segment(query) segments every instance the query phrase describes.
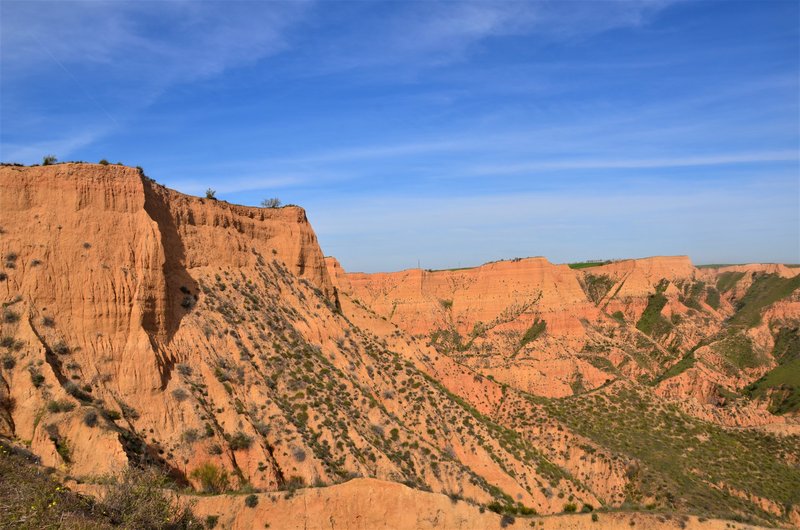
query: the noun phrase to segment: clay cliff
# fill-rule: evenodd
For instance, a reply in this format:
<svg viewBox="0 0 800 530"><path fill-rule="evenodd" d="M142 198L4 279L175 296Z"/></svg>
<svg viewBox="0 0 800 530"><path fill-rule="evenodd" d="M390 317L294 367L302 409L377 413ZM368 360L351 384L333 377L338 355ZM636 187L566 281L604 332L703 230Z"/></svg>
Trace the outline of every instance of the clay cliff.
<svg viewBox="0 0 800 530"><path fill-rule="evenodd" d="M550 397L562 397L599 387L620 375L655 384L662 395L677 399L688 398L710 407L705 417L741 424L783 422L754 403L734 418L716 411L726 392L735 393L764 374L776 361L769 362L777 336L796 337L798 269L774 264L695 268L687 256L669 256L617 261L576 267L552 264L542 257L496 262L469 269L430 271L415 269L392 273L346 273L335 258L326 258L330 275L339 289L406 332L429 341L431 345L475 369L522 390ZM715 366L692 365L696 350L727 349L727 342L754 344L756 356L765 361L758 366L732 367ZM753 313L758 319L747 329L729 325L741 315ZM763 287L767 291L760 301L757 291ZM747 296L755 283L754 296Z"/></svg>
<svg viewBox="0 0 800 530"><path fill-rule="evenodd" d="M794 433L797 389L793 376L798 356L798 269L775 267L698 269L684 257L622 261L578 270L537 258L491 263L474 269L367 274L346 273L334 258L325 259L302 208L252 208L183 195L153 182L137 169L114 165L62 164L40 167L0 166L0 294L3 304L0 380L0 435L25 448L84 490L103 489L103 476L127 465L167 469L177 487L215 495L195 499L199 514L218 517L223 527L247 527L263 515L276 527L317 526L321 519L348 527L395 520L393 527L494 527L521 517L608 508L743 519L752 523L797 524L800 440ZM258 508L247 513L237 492L258 492ZM304 516L290 520L281 514L302 504Z"/></svg>
<svg viewBox="0 0 800 530"><path fill-rule="evenodd" d="M432 346L438 353L521 394L521 402L507 393L493 414L516 431L526 433L538 447L548 447L565 434L560 450L547 452L553 462L588 481L607 498L616 493L592 482L603 475L602 465L587 472L575 464L588 458L586 453L571 454L583 439L606 439L605 447L619 447L624 454L638 454L639 461L651 459L649 452L629 451L621 439L635 432L654 440L660 438L649 424L654 418L633 420L639 413L625 409L635 403L649 407L671 406L694 421L714 423L719 427L743 427L781 434L781 441L796 444L800 426L796 415L800 406L800 336L799 331L800 269L773 264L698 268L685 256L628 260L573 268L533 258L492 263L470 269L439 271L410 270L376 274L346 273L335 259L326 257L330 274L344 298L374 310L377 316ZM551 416L562 414L555 433L547 427L533 428L517 415L536 416L539 410L527 408L534 395L558 400L542 402ZM470 399L469 386L441 371L435 375L454 392ZM589 425L599 416L594 403L600 396L617 414L606 417L603 425ZM781 508L762 497L758 502L777 514ZM619 419L630 413L633 424ZM788 459L796 467L797 458Z"/></svg>

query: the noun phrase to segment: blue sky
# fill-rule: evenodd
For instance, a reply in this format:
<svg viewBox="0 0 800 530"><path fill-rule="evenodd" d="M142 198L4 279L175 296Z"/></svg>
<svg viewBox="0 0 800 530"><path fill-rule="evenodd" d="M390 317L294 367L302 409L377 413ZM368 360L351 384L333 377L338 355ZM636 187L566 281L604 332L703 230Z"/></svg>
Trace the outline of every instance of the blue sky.
<svg viewBox="0 0 800 530"><path fill-rule="evenodd" d="M3 0L0 4L0 160L34 164L50 153L62 160L112 160L140 166L158 182L198 196L211 186L222 200L253 205L272 195L306 208L325 253L337 256L348 271L396 270L409 267L448 268L519 256L543 255L556 262L687 253L696 263L761 261L800 262L800 1L440 2L212 2L208 1L52 2Z"/></svg>

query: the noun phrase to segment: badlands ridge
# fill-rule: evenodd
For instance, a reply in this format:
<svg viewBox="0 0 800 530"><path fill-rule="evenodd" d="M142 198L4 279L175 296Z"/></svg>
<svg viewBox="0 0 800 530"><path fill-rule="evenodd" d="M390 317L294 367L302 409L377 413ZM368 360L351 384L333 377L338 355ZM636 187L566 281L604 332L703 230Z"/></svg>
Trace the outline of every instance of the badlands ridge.
<svg viewBox="0 0 800 530"><path fill-rule="evenodd" d="M695 267L687 257L657 257L572 267L537 258L500 261L469 269L368 274L346 272L334 258L325 258L303 210L294 206L264 209L183 195L153 182L138 169L121 166L70 163L36 167L0 166L0 296L3 306L0 378L0 439L28 450L74 490L96 494L106 476L129 466L164 468L200 517L229 528L441 528L497 528L504 526L554 528L800 527L800 268L778 265Z"/></svg>

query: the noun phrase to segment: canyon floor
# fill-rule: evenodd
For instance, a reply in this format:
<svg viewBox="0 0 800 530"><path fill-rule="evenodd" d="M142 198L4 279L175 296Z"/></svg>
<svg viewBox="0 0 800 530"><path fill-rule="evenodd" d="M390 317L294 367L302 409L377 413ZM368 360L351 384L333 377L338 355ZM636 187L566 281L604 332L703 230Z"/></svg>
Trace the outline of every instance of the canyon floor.
<svg viewBox="0 0 800 530"><path fill-rule="evenodd" d="M536 257L498 261L473 268L368 274L345 271L335 258L324 256L302 207L258 208L184 195L153 182L140 168L66 162L50 166L0 166L0 357L0 465L30 471L0 475L0 528L92 528L119 525L100 509L84 510L87 499L101 498L123 469L157 470L169 477L166 491L208 528L711 528L800 527L800 267L775 263L696 267L686 255L561 265ZM41 492L31 505L11 492ZM54 517L63 506L75 506L75 516Z"/></svg>

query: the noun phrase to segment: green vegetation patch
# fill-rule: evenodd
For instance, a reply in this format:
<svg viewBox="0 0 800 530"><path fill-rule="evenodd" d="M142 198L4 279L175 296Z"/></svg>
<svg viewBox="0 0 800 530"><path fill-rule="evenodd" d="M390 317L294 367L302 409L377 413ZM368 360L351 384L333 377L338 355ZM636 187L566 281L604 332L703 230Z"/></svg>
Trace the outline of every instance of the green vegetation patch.
<svg viewBox="0 0 800 530"><path fill-rule="evenodd" d="M585 261L583 262L569 263L568 266L572 269L582 269L600 266L606 265L611 263L611 261Z"/></svg>
<svg viewBox="0 0 800 530"><path fill-rule="evenodd" d="M706 296L705 300L708 305L709 306L716 310L718 310L720 306L720 292L716 288L712 287L708 287L706 290Z"/></svg>
<svg viewBox="0 0 800 530"><path fill-rule="evenodd" d="M776 337L773 355L780 364L760 378L743 389L743 393L752 398L762 399L769 398L769 411L775 414L782 414L800 410L800 328L781 328Z"/></svg>
<svg viewBox="0 0 800 530"><path fill-rule="evenodd" d="M800 328L796 327L783 327L779 329L775 339L775 343L772 354L779 363L782 363L800 358Z"/></svg>
<svg viewBox="0 0 800 530"><path fill-rule="evenodd" d="M800 358L795 360L782 364L772 370L755 382L744 388L743 393L752 398L769 398L768 410L774 414L782 414L800 410Z"/></svg>
<svg viewBox="0 0 800 530"><path fill-rule="evenodd" d="M648 304L637 323L635 327L647 335L654 336L663 336L671 330L672 324L660 313L666 304L667 298L661 292L657 292L648 298Z"/></svg>
<svg viewBox="0 0 800 530"><path fill-rule="evenodd" d="M654 499L654 507L663 510L677 510L708 516L772 524L776 518L756 505L738 496L728 488L770 499L782 505L796 505L800 500L800 470L786 462L800 451L800 436L777 436L755 430L729 429L694 418L682 412L677 405L660 402L645 390L631 386L614 385L602 393L594 393L558 399L528 398L543 405L547 411L577 433L587 437L619 455L629 459L628 472L627 502L636 505L646 499Z"/></svg>
<svg viewBox="0 0 800 530"><path fill-rule="evenodd" d="M685 305L696 310L700 311L704 310L701 304L701 299L705 296L706 290L705 282L700 281L696 281L688 284L683 287L683 293L680 297L680 301Z"/></svg>
<svg viewBox="0 0 800 530"><path fill-rule="evenodd" d="M742 332L735 332L730 332L720 340L711 345L712 350L722 356L732 365L729 372L733 375L742 369L756 368L768 362L766 356L760 355L754 350L752 342L749 337Z"/></svg>
<svg viewBox="0 0 800 530"><path fill-rule="evenodd" d="M532 325L527 329L521 340L520 347L523 347L529 343L535 340L543 334L546 330L546 321L542 320L537 317L534 321Z"/></svg>
<svg viewBox="0 0 800 530"><path fill-rule="evenodd" d="M677 376L694 366L696 359L694 355L694 351L691 351L686 355L682 359L672 366L654 381L656 383Z"/></svg>
<svg viewBox="0 0 800 530"><path fill-rule="evenodd" d="M610 290L616 282L614 279L607 275L599 274L586 274L584 278L584 285L587 296L590 300L596 304L600 302Z"/></svg>
<svg viewBox="0 0 800 530"><path fill-rule="evenodd" d="M761 320L761 312L769 305L789 296L800 287L800 275L790 278L783 278L775 274L762 274L755 277L753 282L745 295L737 304L737 310L730 320L730 324L751 327L758 325Z"/></svg>
<svg viewBox="0 0 800 530"><path fill-rule="evenodd" d="M617 368L614 365L608 358L600 355L587 355L582 357L585 360L594 367L600 370L610 374L617 374L618 372Z"/></svg>
<svg viewBox="0 0 800 530"><path fill-rule="evenodd" d="M55 480L50 470L37 464L38 458L25 450L0 440L0 496L2 507L0 511L0 528L41 529L145 529L168 528L174 530L200 530L204 527L187 508L179 506L172 496L163 493L163 488L169 486L165 473L154 469L129 469L111 483L108 493L100 501L73 492Z"/></svg>
<svg viewBox="0 0 800 530"><path fill-rule="evenodd" d="M735 272L730 271L719 274L716 285L717 290L721 293L726 292L734 287L739 280L744 277L745 273L743 272Z"/></svg>

